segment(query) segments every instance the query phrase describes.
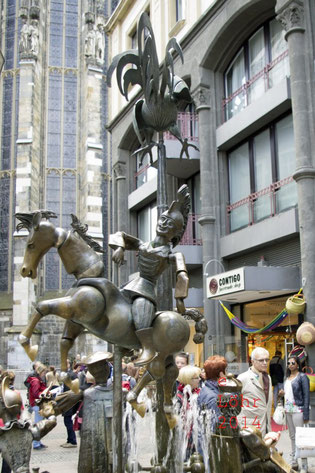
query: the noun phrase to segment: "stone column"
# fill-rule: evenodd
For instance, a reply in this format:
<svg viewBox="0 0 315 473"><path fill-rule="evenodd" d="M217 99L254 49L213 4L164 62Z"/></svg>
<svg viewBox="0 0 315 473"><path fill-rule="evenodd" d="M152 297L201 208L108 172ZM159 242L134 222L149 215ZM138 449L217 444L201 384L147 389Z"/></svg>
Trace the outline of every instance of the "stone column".
<svg viewBox="0 0 315 473"><path fill-rule="evenodd" d="M126 195L126 163L118 161L113 165L115 191L114 214L116 214L116 218L115 231L126 231L127 227L127 218ZM118 269L115 264L113 270L115 283L119 286L127 281L128 275L127 264L124 264Z"/></svg>
<svg viewBox="0 0 315 473"><path fill-rule="evenodd" d="M205 273L214 274L221 271L220 267L218 241L218 187L217 183L218 175L217 156L214 133L215 127L215 116L214 111L211 107L211 92L209 87L201 84L192 92L199 119L200 170L201 188L201 199L202 207L199 222L202 228L203 256L203 279L204 301L204 311L208 324L208 331L205 341L205 358L215 353L218 354L224 352L224 338L220 336L220 318L219 305L218 301L212 301L206 298L206 278Z"/></svg>
<svg viewBox="0 0 315 473"><path fill-rule="evenodd" d="M102 204L102 169L104 152L102 141L102 89L103 71L98 67L89 65L87 71L87 82L86 87L87 95L85 98L85 110L86 138L86 151L84 167L84 181L83 192L80 197L81 217L84 222L88 224L89 228L89 234L97 241L101 244L103 243Z"/></svg>
<svg viewBox="0 0 315 473"><path fill-rule="evenodd" d="M38 63L33 59L20 60L19 118L17 144L16 187L15 191L16 197L16 203L15 212L30 212L39 206L40 157L38 151L34 146L39 130L36 122L39 118L39 107L40 97L39 92L40 88L38 74ZM14 233L15 240L14 249L14 273L13 296L13 324L8 331L8 368L29 370L30 362L23 349L18 342L17 338L23 327L27 325L32 306L36 299L36 281L20 276L20 269L22 265L26 241L28 234L26 230Z"/></svg>
<svg viewBox="0 0 315 473"><path fill-rule="evenodd" d="M302 263L302 284L307 304L305 320L315 324L315 248L314 241L315 219L315 171L311 145L312 141L314 111L312 110L311 89L311 82L313 78L313 58L307 56L307 36L312 34L305 29L304 8L307 4L302 0L277 0L276 8L277 18L283 26L286 32L285 37L288 43L290 65L292 108L296 153L296 169L293 177L297 183L298 195L298 203L300 230L301 257ZM313 367L315 363L315 344L307 348L309 359L308 364ZM311 401L313 407L311 416L315 419L315 395ZM312 62L309 68L308 61Z"/></svg>

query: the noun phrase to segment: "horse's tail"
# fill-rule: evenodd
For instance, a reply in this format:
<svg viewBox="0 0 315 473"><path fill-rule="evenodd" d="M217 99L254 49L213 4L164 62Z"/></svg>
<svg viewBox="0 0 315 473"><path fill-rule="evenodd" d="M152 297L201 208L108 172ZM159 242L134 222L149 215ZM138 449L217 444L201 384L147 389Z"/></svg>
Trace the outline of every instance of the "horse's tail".
<svg viewBox="0 0 315 473"><path fill-rule="evenodd" d="M185 318L191 319L195 321L195 330L196 332L193 338L194 343L198 344L203 343L208 327L207 322L203 315L198 309L194 308L186 309L186 310L184 314Z"/></svg>

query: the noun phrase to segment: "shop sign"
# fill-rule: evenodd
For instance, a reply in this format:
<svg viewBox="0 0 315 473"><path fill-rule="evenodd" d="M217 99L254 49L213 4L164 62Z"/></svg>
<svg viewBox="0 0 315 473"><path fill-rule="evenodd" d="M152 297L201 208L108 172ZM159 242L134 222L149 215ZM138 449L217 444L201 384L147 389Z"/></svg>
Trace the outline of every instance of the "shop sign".
<svg viewBox="0 0 315 473"><path fill-rule="evenodd" d="M207 298L217 297L223 295L241 291L244 290L245 285L244 282L244 268L238 268L238 269L212 276L207 278Z"/></svg>

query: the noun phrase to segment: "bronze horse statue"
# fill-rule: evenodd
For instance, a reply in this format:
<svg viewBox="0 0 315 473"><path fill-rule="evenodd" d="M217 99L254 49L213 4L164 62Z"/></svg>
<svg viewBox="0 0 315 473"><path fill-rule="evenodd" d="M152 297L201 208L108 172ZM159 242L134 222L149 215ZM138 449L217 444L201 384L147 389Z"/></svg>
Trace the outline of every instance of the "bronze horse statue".
<svg viewBox="0 0 315 473"><path fill-rule="evenodd" d="M34 361L39 346L31 346L30 339L36 324L45 316L51 314L56 315L66 320L60 347L61 353L61 370L65 372L67 368L67 355L77 337L86 329L92 334L110 343L126 349L139 349L141 345L136 335L130 304L123 296L120 290L111 282L103 277L104 267L100 257L96 252L102 250L87 234L87 226L82 225L75 216L72 216L74 230L67 231L54 225L49 219L58 217L52 211L37 211L29 213L20 213L15 215L20 222L16 229L26 228L29 232L21 272L22 277L36 278L38 265L43 256L52 248L56 248L67 272L74 275L77 280L64 297L41 301L37 304L27 327L22 332L19 339L29 357ZM162 379L164 394L164 405L171 424L172 388L178 372L172 355L183 349L189 338L190 331L188 323L182 315L174 311L165 311L157 313L152 325L154 350L158 353L154 360L147 365L144 374L133 390L132 406L143 416L145 407L137 403L137 397L143 388L152 380ZM185 316L195 319L196 324L196 339L200 343L206 330L203 317L197 310L187 310Z"/></svg>

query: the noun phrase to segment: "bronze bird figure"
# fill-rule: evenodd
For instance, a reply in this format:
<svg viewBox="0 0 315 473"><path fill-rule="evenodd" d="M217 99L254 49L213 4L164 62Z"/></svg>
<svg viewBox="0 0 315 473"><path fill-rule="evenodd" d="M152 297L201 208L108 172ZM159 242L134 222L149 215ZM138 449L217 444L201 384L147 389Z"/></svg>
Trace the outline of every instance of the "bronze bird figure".
<svg viewBox="0 0 315 473"><path fill-rule="evenodd" d="M152 147L158 144L152 141L154 131L159 132L169 131L183 144L180 159L184 153L189 159L188 147L191 146L198 150L195 145L188 143L188 139L183 139L177 124L177 115L179 103L191 103L192 99L189 89L184 80L174 74L174 66L172 50L176 51L183 63L183 54L180 46L175 38L171 38L167 44L161 76L153 31L148 14L144 11L140 17L137 31L138 49L128 50L114 57L107 73L107 84L111 87L111 78L115 69L119 89L122 95L128 100L128 89L130 85L140 85L144 96L135 103L133 121L134 130L141 145L133 154L140 153L141 162L145 154L149 153L152 165ZM126 66L132 66L126 70Z"/></svg>

